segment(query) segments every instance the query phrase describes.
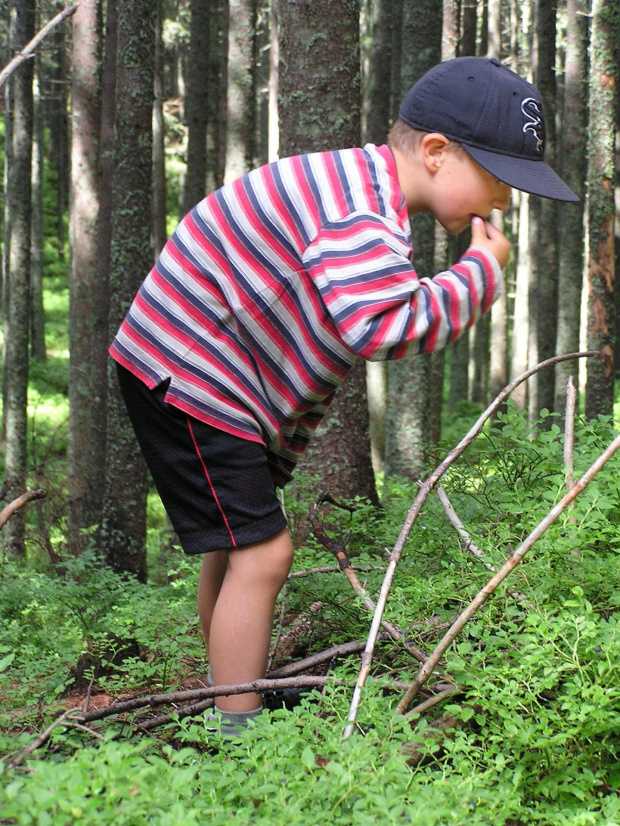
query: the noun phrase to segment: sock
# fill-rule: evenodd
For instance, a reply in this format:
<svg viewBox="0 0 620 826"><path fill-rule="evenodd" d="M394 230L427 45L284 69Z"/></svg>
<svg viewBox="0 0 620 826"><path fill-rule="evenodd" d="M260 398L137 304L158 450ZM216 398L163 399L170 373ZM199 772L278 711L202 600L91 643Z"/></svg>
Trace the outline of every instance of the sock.
<svg viewBox="0 0 620 826"><path fill-rule="evenodd" d="M214 712L220 714L222 721L234 726L247 726L248 721L257 717L263 710L262 705L255 709L245 712L238 712L224 711L220 709L215 704L214 708Z"/></svg>

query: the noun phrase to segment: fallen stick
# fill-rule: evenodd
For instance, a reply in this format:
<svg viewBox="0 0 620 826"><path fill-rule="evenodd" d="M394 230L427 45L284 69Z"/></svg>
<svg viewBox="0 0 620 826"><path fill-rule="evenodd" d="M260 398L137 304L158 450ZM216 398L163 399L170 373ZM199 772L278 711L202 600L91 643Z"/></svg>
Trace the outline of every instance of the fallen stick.
<svg viewBox="0 0 620 826"><path fill-rule="evenodd" d="M435 490L449 520L457 532L465 542L465 546L490 572L495 572L495 567L490 563L485 561L483 552L473 543L467 531L459 518L450 501L443 487L439 484Z"/></svg>
<svg viewBox="0 0 620 826"><path fill-rule="evenodd" d="M568 354L547 359L526 371L505 387L491 404L481 415L466 435L423 483L408 513L398 538L390 555L390 559L383 581L370 629L365 650L362 656L362 664L353 694L348 717L348 724L342 737L346 739L354 732L354 725L361 700L361 693L371 666L374 647L396 568L413 525L424 503L439 480L481 431L488 418L494 414L517 386L540 370L563 361L598 355L598 351L584 351L586 352Z"/></svg>
<svg viewBox="0 0 620 826"><path fill-rule="evenodd" d="M619 434L586 472L548 513L513 554L481 590L451 626L424 665L422 665L415 680L396 708L397 713L404 713L422 685L430 675L443 654L467 622L522 559L526 553L566 508L586 487L603 466L620 447L620 436Z"/></svg>
<svg viewBox="0 0 620 826"><path fill-rule="evenodd" d="M340 644L308 657L302 660L285 665L268 673L268 679L275 679L289 677L316 666L339 657L364 651L365 643L357 641ZM379 633L379 639L384 640L388 638L388 633L384 631Z"/></svg>
<svg viewBox="0 0 620 826"><path fill-rule="evenodd" d="M73 6L66 8L49 21L35 36L6 66L0 73L0 88L4 85L12 73L24 62L29 59L39 44L51 31L68 17L74 14L78 8L78 3Z"/></svg>
<svg viewBox="0 0 620 826"><path fill-rule="evenodd" d="M281 679L263 679L241 684L213 686L197 689L135 697L114 703L109 706L79 714L76 719L82 723L100 719L117 714L133 711L142 708L214 698L220 696L228 696L246 693L259 693L280 688L301 687L323 687L328 680L337 684L341 681L320 676L306 676Z"/></svg>
<svg viewBox="0 0 620 826"><path fill-rule="evenodd" d="M79 719L78 714L76 709L69 709L64 712L37 737L35 741L25 748L19 755L12 759L4 757L2 762L6 762L8 766L13 767L20 765L23 761L27 757L47 741L55 729L63 724L67 724L68 719L74 720Z"/></svg>
<svg viewBox="0 0 620 826"><path fill-rule="evenodd" d="M334 500L326 490L310 508L309 516L312 529L315 536L324 546L333 553L337 560L340 568L345 575L355 593L361 600L365 608L372 614L375 610L375 604L360 581L352 567L345 549L346 542L338 542L330 538L325 531L323 523L319 519L317 513L319 505L325 501L337 507L352 511L353 509ZM405 634L392 623L382 618L380 623L394 641L402 643L408 653L421 663L425 662L426 654L411 644L406 638Z"/></svg>
<svg viewBox="0 0 620 826"><path fill-rule="evenodd" d="M0 513L0 529L2 529L8 520L19 510L31 501L47 497L47 493L44 489L38 488L33 490L28 490L6 506Z"/></svg>

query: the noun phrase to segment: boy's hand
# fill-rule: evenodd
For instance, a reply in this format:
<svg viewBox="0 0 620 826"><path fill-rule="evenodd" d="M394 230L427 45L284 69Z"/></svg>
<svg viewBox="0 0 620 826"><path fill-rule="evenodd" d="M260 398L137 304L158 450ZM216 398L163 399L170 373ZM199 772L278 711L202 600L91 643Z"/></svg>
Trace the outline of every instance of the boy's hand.
<svg viewBox="0 0 620 826"><path fill-rule="evenodd" d="M495 227L488 221L483 220L480 216L473 216L471 222L471 246L486 248L492 253L499 263L500 267L504 268L508 261L511 244L505 236Z"/></svg>

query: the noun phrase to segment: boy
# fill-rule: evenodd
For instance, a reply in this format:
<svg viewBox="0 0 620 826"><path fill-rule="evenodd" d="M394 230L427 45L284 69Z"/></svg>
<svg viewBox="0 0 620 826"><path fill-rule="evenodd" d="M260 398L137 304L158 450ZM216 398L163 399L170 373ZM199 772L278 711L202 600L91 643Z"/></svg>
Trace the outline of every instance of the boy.
<svg viewBox="0 0 620 826"><path fill-rule="evenodd" d="M578 200L544 161L544 118L537 90L493 59L460 58L435 66L406 95L388 145L287 158L254 171L205 198L179 225L138 294L111 347L126 404L154 480L186 554L204 554L198 589L199 611L214 685L234 684L264 678L275 599L291 568L292 548L275 488L284 485L347 371L358 358L387 360L442 347L467 329L498 297L511 244L486 218L492 210L508 208L511 187L558 200ZM411 263L409 215L430 211L448 232L458 233L471 223L472 245L454 267L432 279L417 277ZM243 725L262 710L260 694L219 697L216 707L234 725Z"/></svg>

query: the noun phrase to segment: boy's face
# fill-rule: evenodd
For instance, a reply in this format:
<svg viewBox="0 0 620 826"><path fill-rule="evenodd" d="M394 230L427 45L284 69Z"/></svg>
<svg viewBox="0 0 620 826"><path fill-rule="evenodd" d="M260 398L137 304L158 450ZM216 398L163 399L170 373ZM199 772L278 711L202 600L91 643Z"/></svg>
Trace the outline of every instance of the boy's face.
<svg viewBox="0 0 620 826"><path fill-rule="evenodd" d="M452 144L444 154L434 176L431 199L430 210L445 229L452 234L457 234L470 225L472 216L487 218L493 209L506 210L510 202L511 187L501 182L485 170L460 147Z"/></svg>

